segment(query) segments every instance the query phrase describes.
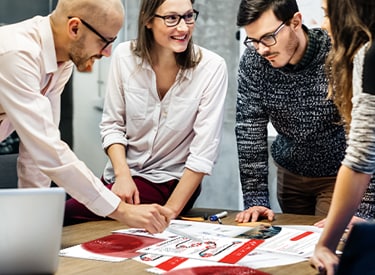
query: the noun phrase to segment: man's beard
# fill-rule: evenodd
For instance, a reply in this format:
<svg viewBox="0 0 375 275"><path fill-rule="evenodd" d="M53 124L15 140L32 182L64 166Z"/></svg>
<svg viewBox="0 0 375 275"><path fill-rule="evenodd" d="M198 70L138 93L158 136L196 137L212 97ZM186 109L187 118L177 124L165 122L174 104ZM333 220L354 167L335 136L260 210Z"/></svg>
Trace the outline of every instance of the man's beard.
<svg viewBox="0 0 375 275"><path fill-rule="evenodd" d="M70 49L70 53L69 56L70 58L76 66L78 71L81 72L90 72L93 70L94 58L98 58L99 59L103 56L99 55L91 56L85 54L84 43L85 37L81 37L78 41L74 42Z"/></svg>

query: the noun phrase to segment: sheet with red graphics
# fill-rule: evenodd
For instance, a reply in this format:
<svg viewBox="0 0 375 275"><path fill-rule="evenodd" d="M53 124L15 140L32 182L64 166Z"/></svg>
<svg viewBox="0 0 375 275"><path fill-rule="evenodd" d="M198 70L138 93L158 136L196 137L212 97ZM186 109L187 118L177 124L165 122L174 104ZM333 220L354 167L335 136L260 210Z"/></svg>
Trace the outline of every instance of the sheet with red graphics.
<svg viewBox="0 0 375 275"><path fill-rule="evenodd" d="M321 233L321 229L311 226L271 226L267 224L255 227L239 227L187 221L172 221L171 226L199 238L195 240L166 231L160 234L151 235L144 230L133 228L114 231L111 235L61 250L60 255L65 256L107 261L121 261L131 258L149 265L151 273L160 274L182 268L198 266L238 265L258 268L290 264L306 260L310 256Z"/></svg>
<svg viewBox="0 0 375 275"><path fill-rule="evenodd" d="M311 226L282 226L260 225L253 228L246 232L241 234L237 237L249 239L261 239L265 241L256 248L260 251L265 251L303 257L307 258L312 256L315 246L319 239L322 230L319 228Z"/></svg>
<svg viewBox="0 0 375 275"><path fill-rule="evenodd" d="M139 228L129 228L113 231L112 234L98 239L93 240L77 245L60 250L60 256L80 258L96 260L117 262L126 260L126 259L135 257L141 254L137 250L146 246L166 240L170 239L174 239L179 236L166 230L158 234L149 234L146 230ZM251 228L247 227L243 227L227 225L221 225L217 223L205 223L177 220L173 220L169 227L172 228L178 229L183 232L187 232L196 236L206 236L206 239L216 235L216 238L227 237L233 237L245 232Z"/></svg>
<svg viewBox="0 0 375 275"><path fill-rule="evenodd" d="M138 250L138 252L182 257L183 258L188 258L232 264L236 263L252 251L265 240L243 239L209 236L206 236L200 241L191 240L185 237L179 237L161 242Z"/></svg>
<svg viewBox="0 0 375 275"><path fill-rule="evenodd" d="M320 237L320 233L312 230L303 230L292 228L276 226L260 225L234 238L221 237L206 235L201 236L201 241L192 240L183 236L166 240L138 250L138 252L161 255L174 256L178 257L212 261L224 263L228 263L235 264L248 254L254 250L285 254L307 258L311 256L314 250L315 245Z"/></svg>

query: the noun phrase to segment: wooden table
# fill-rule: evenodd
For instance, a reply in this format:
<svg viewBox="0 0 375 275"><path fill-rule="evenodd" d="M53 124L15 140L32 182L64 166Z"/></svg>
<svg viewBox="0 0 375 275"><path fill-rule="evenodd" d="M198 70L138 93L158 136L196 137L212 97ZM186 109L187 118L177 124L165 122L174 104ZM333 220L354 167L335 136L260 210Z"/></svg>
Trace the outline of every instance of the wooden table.
<svg viewBox="0 0 375 275"><path fill-rule="evenodd" d="M107 275L128 274L139 274L150 275L145 271L149 266L130 259L119 263L90 260L65 257L60 257L60 263L56 275L85 274L103 274ZM116 221L108 220L103 221L91 222L64 227L62 238L62 248L66 248L105 236L111 234L111 231L126 228L124 225ZM293 274L304 275L314 275L319 274L310 265L308 261L278 267L264 268L259 269L274 275L289 275ZM312 225L323 217L303 215L281 214L276 214L276 219L271 223L274 225ZM223 224L233 225L237 224L234 220L237 211L230 211L227 217L222 219ZM206 209L193 209L190 213L202 213ZM217 210L207 209L207 213L217 213L222 210Z"/></svg>

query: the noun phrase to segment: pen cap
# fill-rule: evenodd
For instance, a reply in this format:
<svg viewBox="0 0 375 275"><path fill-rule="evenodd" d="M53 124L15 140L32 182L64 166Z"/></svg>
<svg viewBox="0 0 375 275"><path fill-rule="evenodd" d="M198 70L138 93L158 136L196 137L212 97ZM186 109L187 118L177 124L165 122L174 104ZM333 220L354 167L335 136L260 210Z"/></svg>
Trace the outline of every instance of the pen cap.
<svg viewBox="0 0 375 275"><path fill-rule="evenodd" d="M209 217L210 221L217 221L219 219L224 217L228 215L228 212L226 211L222 211L224 212L221 212L217 214L213 215Z"/></svg>
<svg viewBox="0 0 375 275"><path fill-rule="evenodd" d="M218 219L219 218L215 215L213 215L209 217L210 221L217 221Z"/></svg>

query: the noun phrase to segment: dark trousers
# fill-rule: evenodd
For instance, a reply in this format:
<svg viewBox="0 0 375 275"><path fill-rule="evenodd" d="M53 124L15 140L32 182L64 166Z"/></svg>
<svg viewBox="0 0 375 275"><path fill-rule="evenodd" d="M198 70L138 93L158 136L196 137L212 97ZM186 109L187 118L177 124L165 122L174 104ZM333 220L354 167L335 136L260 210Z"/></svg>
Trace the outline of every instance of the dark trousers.
<svg viewBox="0 0 375 275"><path fill-rule="evenodd" d="M164 205L167 201L178 183L178 180L171 180L167 182L163 183L154 183L140 177L132 177L139 191L141 204L147 204L156 203L160 205ZM88 209L82 204L73 198L66 201L65 209L64 222L64 226L85 222L102 220L106 218L104 218L95 214ZM181 213L185 213L192 208L201 191L201 186L199 186L190 199ZM102 177L102 181L106 186L107 188L111 189L114 184L107 184Z"/></svg>
<svg viewBox="0 0 375 275"><path fill-rule="evenodd" d="M283 213L301 214L321 216L326 216L330 206L334 188L336 177L321 177L313 178L296 175L277 165L277 198Z"/></svg>

